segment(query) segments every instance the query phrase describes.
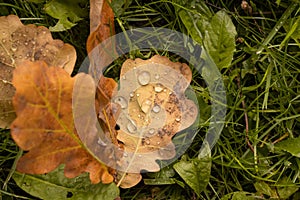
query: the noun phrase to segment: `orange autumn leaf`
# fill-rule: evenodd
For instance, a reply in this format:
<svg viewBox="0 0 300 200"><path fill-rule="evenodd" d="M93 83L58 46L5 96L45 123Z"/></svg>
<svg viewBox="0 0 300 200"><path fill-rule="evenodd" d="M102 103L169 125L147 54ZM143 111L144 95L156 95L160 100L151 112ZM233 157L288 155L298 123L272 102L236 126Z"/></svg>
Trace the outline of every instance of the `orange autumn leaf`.
<svg viewBox="0 0 300 200"><path fill-rule="evenodd" d="M17 116L11 125L11 133L13 138L20 148L28 152L20 158L17 164L17 170L23 173L36 174L42 174L50 172L63 163L65 166L65 176L69 178L73 178L84 172L89 172L91 182L96 183L100 182L109 183L113 181L113 176L108 172L108 168L99 162L87 152L76 133L73 122L72 105L72 95L74 80L77 78L71 78L68 73L58 67L49 67L44 61L32 62L27 61L17 68L14 72L13 81L16 91L13 101Z"/></svg>
<svg viewBox="0 0 300 200"><path fill-rule="evenodd" d="M70 74L72 73L76 60L76 52L74 47L59 40L53 39L50 32L46 27L33 25L34 24L24 25L16 15L0 16L0 28L1 32L0 37L0 128L7 128L15 118L15 115L12 104L12 100L15 90L11 83L13 71L16 68L25 60L35 61L40 60L45 61L48 65L60 67L66 70Z"/></svg>
<svg viewBox="0 0 300 200"><path fill-rule="evenodd" d="M87 45L87 51L90 52L100 43L111 36L115 34L114 19L114 14L112 9L109 4L110 0L109 1L105 0L91 0L90 3L90 34L88 38Z"/></svg>

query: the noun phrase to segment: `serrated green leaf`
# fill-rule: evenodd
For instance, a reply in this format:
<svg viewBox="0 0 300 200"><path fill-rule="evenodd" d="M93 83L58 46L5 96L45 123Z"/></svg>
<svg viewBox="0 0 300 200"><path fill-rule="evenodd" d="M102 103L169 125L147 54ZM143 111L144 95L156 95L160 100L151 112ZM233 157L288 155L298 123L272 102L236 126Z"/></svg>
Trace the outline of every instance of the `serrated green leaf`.
<svg viewBox="0 0 300 200"><path fill-rule="evenodd" d="M84 0L53 0L45 4L44 8L46 13L50 15L52 17L59 20L57 25L54 26L49 28L55 31L63 31L69 29L75 25L75 23L83 19L83 18L88 16L88 12L87 9L81 7L80 4L84 4L87 2Z"/></svg>
<svg viewBox="0 0 300 200"><path fill-rule="evenodd" d="M229 67L231 63L233 58L233 54L235 50L235 37L237 34L235 27L230 18L224 11L219 11L213 16L209 26L206 27L204 39L204 46L207 51L212 58L219 69L225 68Z"/></svg>
<svg viewBox="0 0 300 200"><path fill-rule="evenodd" d="M200 0L196 0L185 3L182 1L178 0L174 0L174 2L178 3L180 6L175 7L180 18L182 22L186 28L188 32L188 33L192 38L194 40L200 44L203 44L203 38L206 27L209 23L210 20L213 15L212 13L206 5L204 1Z"/></svg>
<svg viewBox="0 0 300 200"><path fill-rule="evenodd" d="M222 197L221 200L242 200L240 199L245 200L254 200L258 199L258 196L254 196L256 195L251 193L245 192L235 192L228 194Z"/></svg>
<svg viewBox="0 0 300 200"><path fill-rule="evenodd" d="M211 163L210 154L205 154L207 155L201 158L188 159L186 156L183 156L181 160L173 166L175 170L181 177L195 192L199 197L201 195L200 194L206 187L209 181L211 168Z"/></svg>
<svg viewBox="0 0 300 200"><path fill-rule="evenodd" d="M74 200L83 199L87 200L102 199L112 200L119 196L119 190L114 183L108 184L103 184L99 183L94 185L90 183L87 173L81 175L75 178L71 179L65 177L63 172L64 170L62 165L52 172L45 175L27 175L16 172L14 173L13 178L19 187L25 191L33 196L46 200L62 200L67 199Z"/></svg>
<svg viewBox="0 0 300 200"><path fill-rule="evenodd" d="M275 148L278 150L282 150L288 152L294 156L299 157L300 157L300 137L296 138L290 138L286 140L280 142L276 144L275 143Z"/></svg>

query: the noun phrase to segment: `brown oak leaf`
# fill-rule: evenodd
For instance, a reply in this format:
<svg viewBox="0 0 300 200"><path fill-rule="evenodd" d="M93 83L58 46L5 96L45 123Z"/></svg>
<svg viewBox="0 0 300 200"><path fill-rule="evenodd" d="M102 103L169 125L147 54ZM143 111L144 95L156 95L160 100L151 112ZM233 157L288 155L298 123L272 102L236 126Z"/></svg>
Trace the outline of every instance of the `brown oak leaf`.
<svg viewBox="0 0 300 200"><path fill-rule="evenodd" d="M112 59L116 54L116 50L115 43L114 39L110 38L111 36L115 35L114 17L114 13L110 5L111 0L90 0L90 34L87 40L87 51L89 55L91 66L92 67L102 72L103 68L104 67L109 65L113 59ZM108 40L104 43L101 43L106 40ZM99 78L101 77L96 77Z"/></svg>
<svg viewBox="0 0 300 200"><path fill-rule="evenodd" d="M178 132L187 128L193 124L196 119L198 113L197 108L194 102L186 98L185 91L189 85L192 78L192 73L189 67L185 64L177 62L177 63L172 62L166 57L157 55L147 60L137 59L133 60L129 59L124 62L121 69L120 80L120 87L114 96L112 101L119 104L121 111L117 119L117 123L120 128L117 135L117 140L123 144L124 151L124 155L119 162L123 172L123 176L119 177L119 185L125 188L132 187L132 185L137 184L141 178L140 171L143 170L154 172L161 170L156 160L167 160L173 158L176 153L174 144L172 142L172 137Z"/></svg>
<svg viewBox="0 0 300 200"><path fill-rule="evenodd" d="M14 15L0 17L0 91L0 128L8 127L15 117L11 100L15 91L11 83L13 70L20 65L23 61L28 60L32 61L41 60L45 61L48 65L60 67L66 70L70 75L73 69L76 59L76 52L73 46L64 43L60 40L53 40L50 32L46 27L40 26L36 26L32 24L28 25L23 25L18 17Z"/></svg>
<svg viewBox="0 0 300 200"><path fill-rule="evenodd" d="M71 178L75 177L84 172L89 172L91 182L96 183L100 182L109 183L113 181L113 176L109 173L109 169L93 157L89 153L80 140L75 130L73 121L72 106L72 99L73 85L76 78L71 78L66 71L58 67L49 67L45 62L41 61L34 62L26 61L14 71L13 81L16 91L13 101L17 116L11 125L11 133L13 138L20 148L28 152L20 158L17 164L17 170L23 173L36 174L42 174L47 173L55 169L61 164L65 164L65 176Z"/></svg>

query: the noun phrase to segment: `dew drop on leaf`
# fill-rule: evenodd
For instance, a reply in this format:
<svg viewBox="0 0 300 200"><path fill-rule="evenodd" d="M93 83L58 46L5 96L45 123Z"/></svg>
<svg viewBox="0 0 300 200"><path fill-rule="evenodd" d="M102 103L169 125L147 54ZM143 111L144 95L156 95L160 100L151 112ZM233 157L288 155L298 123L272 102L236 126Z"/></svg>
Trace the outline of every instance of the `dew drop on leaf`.
<svg viewBox="0 0 300 200"><path fill-rule="evenodd" d="M12 44L11 50L14 52L17 51L17 45L16 44Z"/></svg>
<svg viewBox="0 0 300 200"><path fill-rule="evenodd" d="M146 71L142 71L138 76L138 83L139 81L140 85L144 85L143 86L148 84L150 82L151 76L150 78L150 73Z"/></svg>
<svg viewBox="0 0 300 200"><path fill-rule="evenodd" d="M159 83L155 85L157 86L154 87L155 92L157 92L158 93L163 91L163 87L162 84Z"/></svg>
<svg viewBox="0 0 300 200"><path fill-rule="evenodd" d="M119 96L114 99L114 103L116 103L120 105L122 109L128 108L127 107L128 105L126 99L123 97Z"/></svg>
<svg viewBox="0 0 300 200"><path fill-rule="evenodd" d="M155 74L155 78L157 81L160 77L160 75L159 74Z"/></svg>
<svg viewBox="0 0 300 200"><path fill-rule="evenodd" d="M141 106L141 110L145 113L148 113L151 107L152 102L150 101L152 100L147 99L145 100L144 100Z"/></svg>
<svg viewBox="0 0 300 200"><path fill-rule="evenodd" d="M129 121L127 125L127 130L131 133L135 133L137 130L137 128L135 124L131 121Z"/></svg>
<svg viewBox="0 0 300 200"><path fill-rule="evenodd" d="M153 112L156 113L160 112L161 108L159 105L155 105L152 109Z"/></svg>
<svg viewBox="0 0 300 200"><path fill-rule="evenodd" d="M152 135L155 133L155 129L153 128L152 127L149 131L149 134Z"/></svg>
<svg viewBox="0 0 300 200"><path fill-rule="evenodd" d="M100 137L97 142L99 145L103 146L107 146L107 145Z"/></svg>

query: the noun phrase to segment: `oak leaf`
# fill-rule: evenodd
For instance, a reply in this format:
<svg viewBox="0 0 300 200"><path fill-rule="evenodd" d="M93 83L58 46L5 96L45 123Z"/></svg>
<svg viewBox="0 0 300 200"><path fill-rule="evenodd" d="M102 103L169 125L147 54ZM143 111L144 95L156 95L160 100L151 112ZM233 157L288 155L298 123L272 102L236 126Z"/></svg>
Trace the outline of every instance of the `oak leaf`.
<svg viewBox="0 0 300 200"><path fill-rule="evenodd" d="M99 70L103 70L103 67L107 66L111 63L112 57L116 54L115 43L111 37L111 36L115 35L114 17L114 13L110 5L111 0L90 0L90 34L88 38L86 46L87 46L87 51L89 54L91 66L93 67L99 68L99 66L104 66ZM108 40L104 43L101 43L106 40Z"/></svg>
<svg viewBox="0 0 300 200"><path fill-rule="evenodd" d="M150 59L146 60L137 59L133 60L129 59L124 62L121 69L120 80L120 88L114 96L112 101L119 104L121 111L117 119L117 123L120 128L117 135L117 139L123 144L124 154L119 163L123 175L119 180L119 185L124 188L131 187L133 182L138 183L141 177L138 173L142 170L153 172L161 170L156 160L167 160L173 158L176 153L174 144L172 142L172 137L178 132L192 125L196 119L198 111L194 102L185 97L185 91L189 85L192 78L192 73L189 67L185 64L172 62L166 57L156 55ZM132 178L125 178L129 176Z"/></svg>
<svg viewBox="0 0 300 200"><path fill-rule="evenodd" d="M27 61L14 70L13 83L16 89L16 92L13 101L17 116L11 125L11 135L20 148L28 152L20 158L17 164L17 170L23 173L36 174L42 174L47 173L55 169L61 164L65 164L64 172L66 177L73 178L84 172L89 172L91 182L96 183L100 182L109 183L113 181L113 176L109 173L109 169L93 157L89 153L80 140L75 130L74 126L72 110L72 95L74 82L76 78L71 78L66 71L58 67L49 67L45 62L41 61L33 62Z"/></svg>
<svg viewBox="0 0 300 200"><path fill-rule="evenodd" d="M13 70L20 65L23 61L28 60L32 61L41 60L45 61L49 65L60 67L66 70L70 75L73 69L76 59L76 52L73 46L64 43L60 40L53 40L50 32L46 27L31 25L23 25L18 17L14 15L0 17L0 95L0 128L4 128L10 125L15 117L15 115L11 101L15 91L11 83Z"/></svg>

